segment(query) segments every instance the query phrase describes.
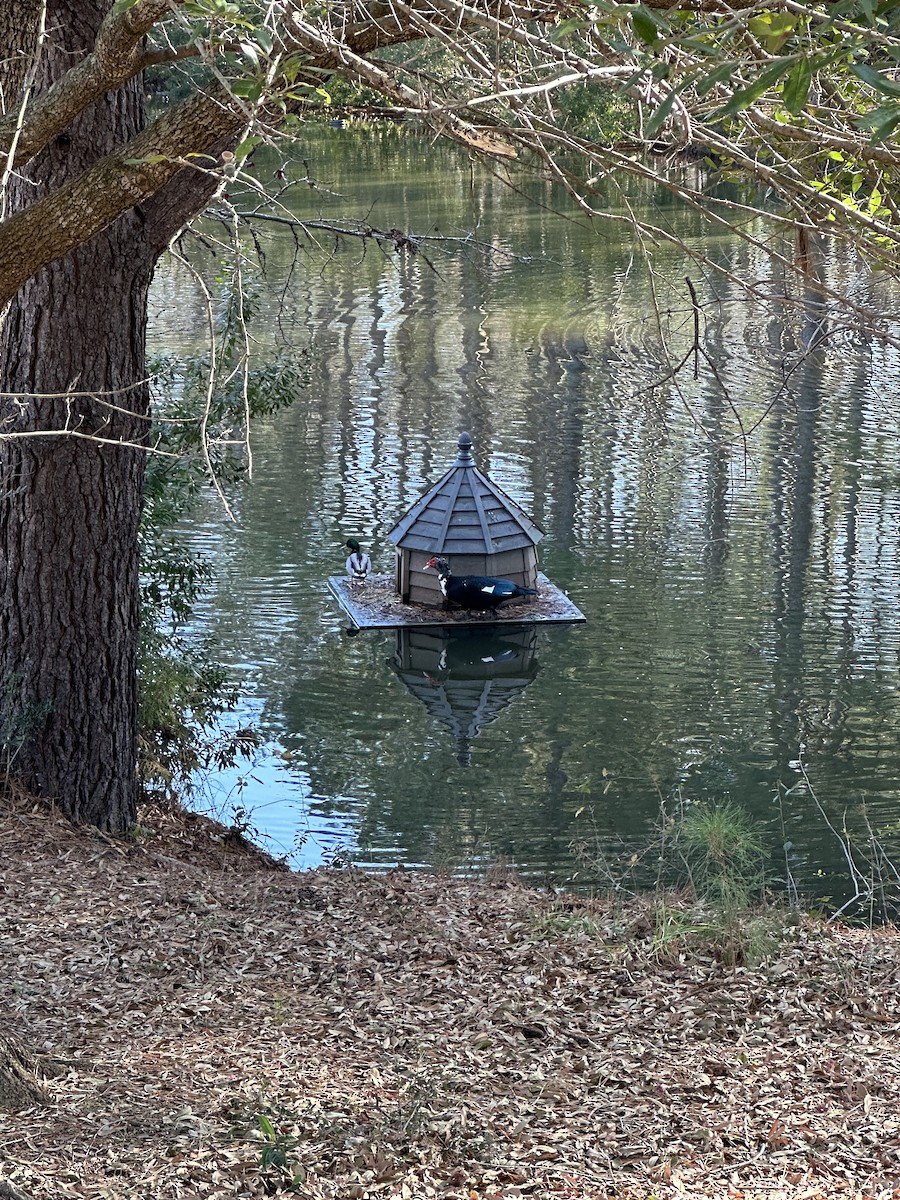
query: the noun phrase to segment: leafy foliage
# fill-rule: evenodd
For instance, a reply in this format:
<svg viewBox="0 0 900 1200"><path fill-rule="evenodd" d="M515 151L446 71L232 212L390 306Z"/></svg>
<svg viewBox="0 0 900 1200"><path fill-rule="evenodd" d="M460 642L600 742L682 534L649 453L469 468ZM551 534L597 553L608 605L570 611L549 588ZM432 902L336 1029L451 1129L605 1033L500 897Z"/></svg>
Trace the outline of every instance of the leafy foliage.
<svg viewBox="0 0 900 1200"><path fill-rule="evenodd" d="M640 80L645 89L645 136L652 136L681 115L685 136L705 147L718 169L734 169L763 179L795 219L853 225L857 213L874 237L895 241L897 212L883 197L899 166L896 150L887 144L900 122L900 83L896 79L900 57L900 25L896 5L848 2L831 4L754 4L735 10L714 5L712 14L669 6L630 6L631 39L620 23L623 5L603 5L606 17L589 32L606 31L608 49L633 63L636 73L626 87ZM847 169L834 171L835 156Z"/></svg>
<svg viewBox="0 0 900 1200"><path fill-rule="evenodd" d="M900 160L892 138L900 122L900 19L895 5L858 0L830 4L752 3L736 8L716 2L690 8L668 3L549 4L531 24L505 4L497 11L449 3L446 24L435 10L404 6L405 18L377 25L375 10L356 5L352 31L337 11L307 7L292 31L279 21L272 7L246 2L239 5L210 2L186 7L178 19L196 34L201 21L216 69L227 73L236 97L289 114L295 107L338 100L404 108L479 152L515 159L566 187L582 208L593 214L628 177L658 180L717 222L725 221L744 233L718 185L733 178L764 184L760 208L806 230L825 230L852 242L884 270L894 272L900 215L892 197ZM653 151L705 159L706 169L696 178L619 147L623 137ZM322 58L341 63L332 76L318 66ZM811 268L808 255L795 264L802 274Z"/></svg>
<svg viewBox="0 0 900 1200"><path fill-rule="evenodd" d="M242 154L222 147L230 141L242 150L257 139L272 141L339 95L403 111L473 150L542 174L562 186L587 214L607 212L631 224L646 245L675 235L615 206L614 193L632 179L655 180L718 226L724 223L806 279L810 272L810 255L792 256L773 240L758 238L745 219L748 211L778 216L786 234L820 232L853 245L881 269L896 275L900 214L894 197L900 157L894 136L900 124L900 9L885 0L840 0L836 3L759 0L735 7L723 0L688 6L653 0L639 4L550 0L526 9L503 0L443 0L439 6L414 0L394 8L367 2L283 5L261 0L121 0L110 14L105 52L93 65L116 64L107 87L118 86L129 53L135 70L151 70L153 90L186 97L196 137L170 112L160 113L150 127L116 152L130 184L119 211L163 186L188 163L229 179L239 172ZM21 129L0 120L0 146L14 138L24 159L37 151L54 127L26 116ZM736 177L762 186L758 196L729 197L718 185ZM85 88L62 81L66 103L84 103ZM672 170L680 154L705 165L698 171ZM108 191L110 174L97 163L95 187ZM98 207L99 229L117 214ZM136 39L147 35L147 50L138 55ZM18 287L12 266L7 287ZM60 236L59 254L72 247Z"/></svg>
<svg viewBox="0 0 900 1200"><path fill-rule="evenodd" d="M228 263L218 279L223 297L214 362L208 353L189 357L160 356L151 363L154 386L156 447L166 455L151 456L146 475L146 499L141 533L142 621L139 659L141 767L148 790L159 799L173 800L189 791L197 771L229 767L261 743L259 734L251 729L221 730L219 720L237 704L238 692L227 671L214 662L214 647L193 637L188 626L196 603L213 576L210 563L179 538L178 527L207 483L210 466L221 488L233 489L245 478L248 462L245 445L246 424L292 404L306 385L303 354L298 360L274 356L251 368L245 359L247 322L254 317L254 292L246 286L237 312L236 280Z"/></svg>

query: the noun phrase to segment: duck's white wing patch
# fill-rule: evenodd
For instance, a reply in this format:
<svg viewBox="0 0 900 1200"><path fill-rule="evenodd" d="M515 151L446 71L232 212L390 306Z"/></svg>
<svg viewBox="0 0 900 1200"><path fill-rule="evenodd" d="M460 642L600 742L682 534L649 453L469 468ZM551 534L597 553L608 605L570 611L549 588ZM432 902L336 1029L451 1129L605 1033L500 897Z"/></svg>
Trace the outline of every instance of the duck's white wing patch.
<svg viewBox="0 0 900 1200"><path fill-rule="evenodd" d="M494 584L483 586L480 590L484 593L488 595L492 595L495 590L495 585Z"/></svg>

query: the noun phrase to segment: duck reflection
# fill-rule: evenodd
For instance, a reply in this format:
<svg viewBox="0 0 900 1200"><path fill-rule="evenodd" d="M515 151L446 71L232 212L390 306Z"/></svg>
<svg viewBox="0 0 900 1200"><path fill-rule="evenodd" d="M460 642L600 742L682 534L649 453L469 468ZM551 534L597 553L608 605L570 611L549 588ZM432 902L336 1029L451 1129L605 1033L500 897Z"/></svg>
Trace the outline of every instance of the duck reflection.
<svg viewBox="0 0 900 1200"><path fill-rule="evenodd" d="M389 664L411 693L423 703L429 714L448 728L456 741L458 763L465 767L471 766L471 743L485 725L493 721L534 679L539 669L535 656L538 635L535 626L490 626L486 627L434 627L398 630L396 648Z"/></svg>

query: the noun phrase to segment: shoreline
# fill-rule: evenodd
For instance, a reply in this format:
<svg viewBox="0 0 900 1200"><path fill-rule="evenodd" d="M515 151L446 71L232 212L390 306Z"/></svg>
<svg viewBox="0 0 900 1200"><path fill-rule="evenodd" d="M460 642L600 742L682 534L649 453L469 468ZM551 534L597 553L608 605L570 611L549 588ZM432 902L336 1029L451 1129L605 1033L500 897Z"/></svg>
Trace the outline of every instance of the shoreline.
<svg viewBox="0 0 900 1200"><path fill-rule="evenodd" d="M0 1115L0 1177L33 1199L293 1195L318 1200L438 1196L462 1200L509 1200L513 1197L595 1198L900 1196L900 1076L895 1067L900 1021L900 939L893 928L866 930L800 920L764 965L729 967L701 950L661 955L647 902L620 904L531 890L502 869L479 882L396 870L381 875L351 868L294 872L203 816L144 812L135 842L77 830L39 806L5 800L0 811L3 905L0 911L0 991L4 1020L48 1066L47 1104Z"/></svg>

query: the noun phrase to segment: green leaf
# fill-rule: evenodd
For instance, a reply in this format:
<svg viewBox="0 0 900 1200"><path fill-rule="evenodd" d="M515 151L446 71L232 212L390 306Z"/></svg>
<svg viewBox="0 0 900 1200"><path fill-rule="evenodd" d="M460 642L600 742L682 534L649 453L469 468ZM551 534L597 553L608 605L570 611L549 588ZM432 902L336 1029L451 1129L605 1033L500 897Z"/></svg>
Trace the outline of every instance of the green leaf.
<svg viewBox="0 0 900 1200"><path fill-rule="evenodd" d="M222 18L231 19L240 18L240 7L229 0L190 0L185 5L184 11L189 15L206 18Z"/></svg>
<svg viewBox="0 0 900 1200"><path fill-rule="evenodd" d="M748 27L750 31L762 44L769 53L777 53L796 28L797 20L796 16L786 13L766 12L748 21Z"/></svg>
<svg viewBox="0 0 900 1200"><path fill-rule="evenodd" d="M731 115L744 110L752 104L769 89L774 86L791 65L791 59L784 59L776 62L764 70L754 82L735 92L730 99L715 115L720 116Z"/></svg>
<svg viewBox="0 0 900 1200"><path fill-rule="evenodd" d="M638 38L646 44L652 46L656 44L659 39L660 34L665 28L656 15L642 5L638 5L631 13L632 26Z"/></svg>
<svg viewBox="0 0 900 1200"><path fill-rule="evenodd" d="M127 158L122 160L125 165L132 166L154 165L166 161L168 156L157 153L138 158Z"/></svg>
<svg viewBox="0 0 900 1200"><path fill-rule="evenodd" d="M696 88L698 95L704 96L717 85L724 82L733 76L735 69L735 63L730 61L717 67L711 72L698 81Z"/></svg>
<svg viewBox="0 0 900 1200"><path fill-rule="evenodd" d="M134 7L138 0L116 0L112 10L113 14L118 15L125 12Z"/></svg>
<svg viewBox="0 0 900 1200"><path fill-rule="evenodd" d="M856 123L860 129L868 129L872 131L870 142L873 145L888 139L900 122L900 107L895 103L887 103L857 118Z"/></svg>
<svg viewBox="0 0 900 1200"><path fill-rule="evenodd" d="M293 83L301 72L305 69L306 61L303 56L295 55L291 55L283 60L281 67L281 76L289 83Z"/></svg>
<svg viewBox="0 0 900 1200"><path fill-rule="evenodd" d="M648 139L654 137L663 126L671 112L678 95L677 91L673 90L654 113L652 118L645 128L644 135Z"/></svg>
<svg viewBox="0 0 900 1200"><path fill-rule="evenodd" d="M236 158L241 159L246 158L263 139L258 136L254 135L248 137L237 146L235 150L235 154Z"/></svg>
<svg viewBox="0 0 900 1200"><path fill-rule="evenodd" d="M900 97L900 84L882 74L881 72L865 63L851 65L851 71L860 79L877 90L891 96Z"/></svg>
<svg viewBox="0 0 900 1200"><path fill-rule="evenodd" d="M894 132L900 123L900 111L895 110L891 115L872 128L871 144L876 145L888 139Z"/></svg>
<svg viewBox="0 0 900 1200"><path fill-rule="evenodd" d="M274 1140L276 1136L274 1127L271 1121L265 1114L259 1113L257 1116L257 1122L264 1135L270 1140Z"/></svg>
<svg viewBox="0 0 900 1200"><path fill-rule="evenodd" d="M564 40L574 34L581 33L588 23L582 19L568 18L561 21L552 28L550 32L550 40L555 43Z"/></svg>
<svg viewBox="0 0 900 1200"><path fill-rule="evenodd" d="M278 1145L269 1145L264 1148L261 1157L261 1164L264 1169L274 1166L278 1168L285 1168L287 1159L284 1148Z"/></svg>
<svg viewBox="0 0 900 1200"><path fill-rule="evenodd" d="M813 75L813 65L809 58L801 58L795 65L783 88L783 99L784 105L790 113L797 115L802 111L805 105Z"/></svg>
<svg viewBox="0 0 900 1200"><path fill-rule="evenodd" d="M231 86L232 93L237 97L247 99L253 102L258 100L262 92L262 84L260 80L241 79L233 82Z"/></svg>

